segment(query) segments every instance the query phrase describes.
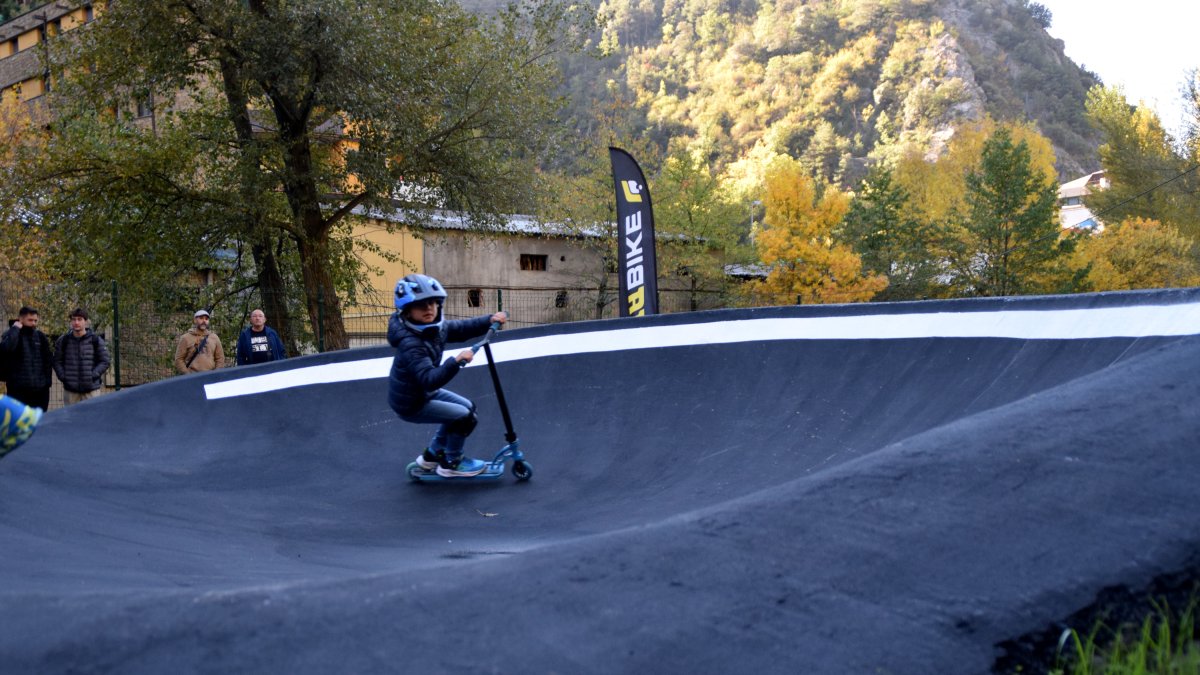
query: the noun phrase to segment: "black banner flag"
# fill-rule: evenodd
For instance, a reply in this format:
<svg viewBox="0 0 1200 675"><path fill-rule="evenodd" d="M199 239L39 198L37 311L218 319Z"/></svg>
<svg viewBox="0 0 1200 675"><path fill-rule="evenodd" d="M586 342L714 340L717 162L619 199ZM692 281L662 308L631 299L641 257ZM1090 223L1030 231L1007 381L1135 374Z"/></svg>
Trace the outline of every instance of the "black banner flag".
<svg viewBox="0 0 1200 675"><path fill-rule="evenodd" d="M628 152L611 146L609 150L615 187L617 209L620 310L620 317L658 314L657 282L653 214L649 190L640 167Z"/></svg>

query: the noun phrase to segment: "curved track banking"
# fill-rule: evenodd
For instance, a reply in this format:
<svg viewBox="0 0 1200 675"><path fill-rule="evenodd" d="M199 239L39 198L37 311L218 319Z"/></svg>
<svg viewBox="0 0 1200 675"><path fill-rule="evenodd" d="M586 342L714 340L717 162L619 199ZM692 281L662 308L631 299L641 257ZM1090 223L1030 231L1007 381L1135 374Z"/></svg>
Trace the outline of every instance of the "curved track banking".
<svg viewBox="0 0 1200 675"><path fill-rule="evenodd" d="M428 431L399 421L386 405L387 348L355 350L165 381L52 412L30 442L0 464L0 670L7 672L105 671L410 672L988 672L998 655L997 644L1069 616L1109 586L1143 587L1157 576L1196 566L1200 525L1193 512L1200 469L1200 290L1041 298L740 310L506 330L493 345L500 374L534 478L528 483L413 485L403 473ZM483 420L467 446L478 457L501 447L503 432L486 368L472 366L450 386L477 401Z"/></svg>

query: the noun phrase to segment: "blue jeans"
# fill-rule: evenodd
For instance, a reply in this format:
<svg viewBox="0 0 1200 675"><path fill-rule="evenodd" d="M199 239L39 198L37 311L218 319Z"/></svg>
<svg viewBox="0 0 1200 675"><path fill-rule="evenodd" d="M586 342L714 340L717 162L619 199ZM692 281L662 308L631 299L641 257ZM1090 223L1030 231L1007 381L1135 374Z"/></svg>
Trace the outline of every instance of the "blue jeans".
<svg viewBox="0 0 1200 675"><path fill-rule="evenodd" d="M444 450L446 456L451 460L462 457L466 436L448 431L449 423L467 416L474 410L474 404L468 399L445 389L439 389L431 394L429 399L423 407L414 413L400 416L405 421L422 424L436 423L440 424L429 445L432 451Z"/></svg>

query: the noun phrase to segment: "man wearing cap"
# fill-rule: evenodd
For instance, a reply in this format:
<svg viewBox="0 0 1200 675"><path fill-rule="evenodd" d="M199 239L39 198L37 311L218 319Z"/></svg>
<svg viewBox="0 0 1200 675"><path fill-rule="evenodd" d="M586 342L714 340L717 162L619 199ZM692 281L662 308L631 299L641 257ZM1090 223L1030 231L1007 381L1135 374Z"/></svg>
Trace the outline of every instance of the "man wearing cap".
<svg viewBox="0 0 1200 675"><path fill-rule="evenodd" d="M223 368L225 360L221 343L217 335L209 331L209 312L201 308L194 313L193 327L179 338L174 360L176 370L182 374L206 371Z"/></svg>

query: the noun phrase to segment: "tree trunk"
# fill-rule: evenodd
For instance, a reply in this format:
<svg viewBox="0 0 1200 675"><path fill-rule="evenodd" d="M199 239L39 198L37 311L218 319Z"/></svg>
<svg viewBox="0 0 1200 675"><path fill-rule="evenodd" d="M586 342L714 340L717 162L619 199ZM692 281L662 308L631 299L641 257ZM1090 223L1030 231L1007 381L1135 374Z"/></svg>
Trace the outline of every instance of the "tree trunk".
<svg viewBox="0 0 1200 675"><path fill-rule="evenodd" d="M292 214L296 232L301 233L297 241L308 314L319 346L323 351L349 349L340 303L329 267L330 261L330 233L333 225L323 214L320 192L314 176L313 159L309 138L304 127L307 113L292 109L276 101L275 112L280 125L280 135L286 146L284 180L284 191Z"/></svg>
<svg viewBox="0 0 1200 675"><path fill-rule="evenodd" d="M258 285L263 304L262 308L269 324L276 329L286 349L288 356L295 356L300 354L298 337L293 329L287 299L285 284L270 243L257 243L252 246L252 252L258 274Z"/></svg>
<svg viewBox="0 0 1200 675"><path fill-rule="evenodd" d="M308 312L318 343L325 351L346 349L350 347L345 328L340 303L333 280L326 263L329 258L328 249L328 235L323 236L312 236L300 242L299 251Z"/></svg>
<svg viewBox="0 0 1200 675"><path fill-rule="evenodd" d="M274 254L272 237L265 235L261 213L255 211L244 215L246 236L255 242L251 248L256 267L259 289L263 302L263 310L269 323L275 327L290 357L300 354L298 336L292 326L284 281ZM247 96L244 91L242 77L238 62L226 55L219 62L226 99L237 138L244 153L250 152L249 157L243 154L243 161L257 165L257 154L251 151L256 145ZM254 204L248 182L243 189L246 204Z"/></svg>

